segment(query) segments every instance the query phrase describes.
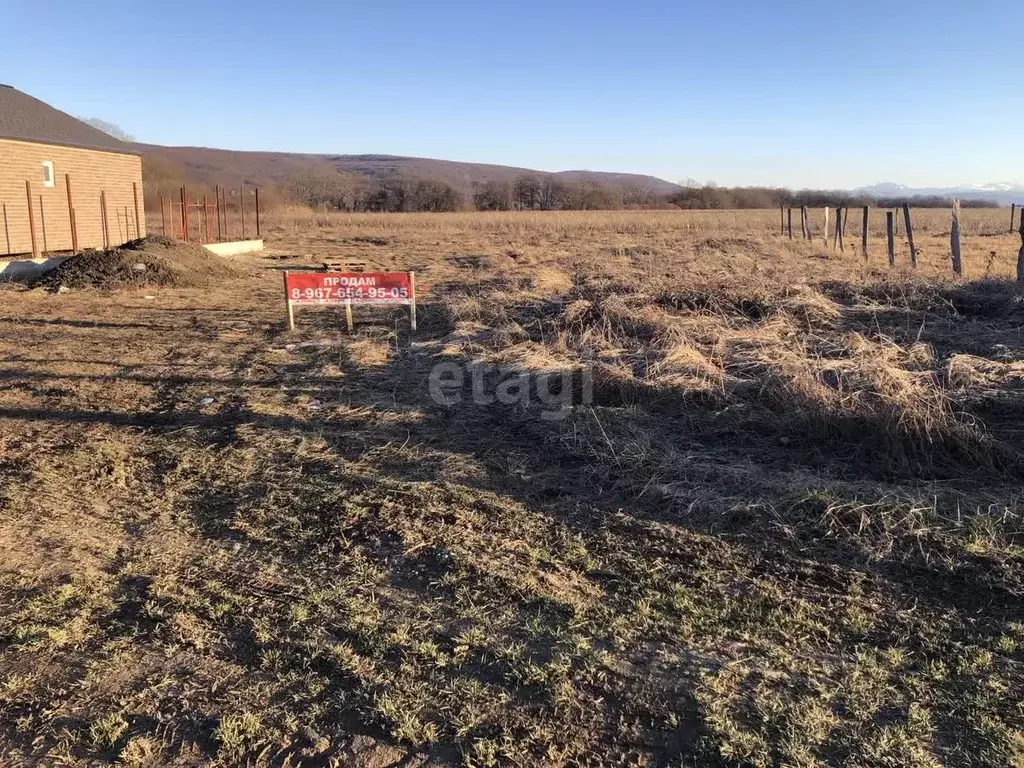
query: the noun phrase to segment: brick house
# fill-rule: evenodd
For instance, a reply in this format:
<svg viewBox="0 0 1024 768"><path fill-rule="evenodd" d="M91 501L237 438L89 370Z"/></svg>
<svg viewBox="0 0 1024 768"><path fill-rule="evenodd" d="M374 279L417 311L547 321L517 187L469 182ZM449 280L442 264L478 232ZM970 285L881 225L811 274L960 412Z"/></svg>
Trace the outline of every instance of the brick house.
<svg viewBox="0 0 1024 768"><path fill-rule="evenodd" d="M0 254L28 255L72 250L76 243L79 250L119 245L146 233L140 153L131 146L10 86L0 85Z"/></svg>

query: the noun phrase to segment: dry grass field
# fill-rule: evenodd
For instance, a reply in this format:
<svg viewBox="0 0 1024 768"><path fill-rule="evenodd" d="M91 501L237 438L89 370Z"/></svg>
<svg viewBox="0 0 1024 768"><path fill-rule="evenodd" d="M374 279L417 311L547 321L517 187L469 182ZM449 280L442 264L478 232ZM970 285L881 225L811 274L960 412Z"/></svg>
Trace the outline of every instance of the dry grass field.
<svg viewBox="0 0 1024 768"><path fill-rule="evenodd" d="M269 251L234 261L235 273L210 288L163 286L113 290L0 287L0 764L19 765L222 765L1007 766L1024 764L1024 452L1024 305L1011 277L1019 244L1004 211L964 211L964 281L953 281L948 266L948 211L914 212L921 267L912 273L901 238L894 271L886 263L882 216L875 212L867 261L858 254L859 222L851 213L845 254L779 236L777 211L347 215L281 210L263 223ZM296 332L285 331L280 269L317 265L327 258L418 272L419 332L410 334L405 311L358 308L353 336L338 311L300 308ZM535 400L511 405L437 402L429 393L430 371L441 361L467 367L489 387L513 374L590 373L591 400L550 419Z"/></svg>

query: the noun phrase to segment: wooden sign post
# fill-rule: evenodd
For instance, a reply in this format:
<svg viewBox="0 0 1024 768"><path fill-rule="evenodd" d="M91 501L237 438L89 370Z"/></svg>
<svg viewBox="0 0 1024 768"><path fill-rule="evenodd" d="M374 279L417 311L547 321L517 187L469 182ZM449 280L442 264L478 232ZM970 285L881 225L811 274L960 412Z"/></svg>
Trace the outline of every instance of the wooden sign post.
<svg viewBox="0 0 1024 768"><path fill-rule="evenodd" d="M283 273L287 322L289 331L294 331L295 327L294 316L294 311L291 299L289 297L289 271L285 270Z"/></svg>
<svg viewBox="0 0 1024 768"><path fill-rule="evenodd" d="M869 220L869 206L864 205L862 212L862 255L866 260L868 256L868 242Z"/></svg>
<svg viewBox="0 0 1024 768"><path fill-rule="evenodd" d="M952 267L954 274L958 277L962 276L961 250L960 231L960 200L954 199L952 208L951 231L951 253Z"/></svg>
<svg viewBox="0 0 1024 768"><path fill-rule="evenodd" d="M909 203L903 203L903 211L905 220L907 237L910 250L911 264L915 270L918 266L918 257L914 241Z"/></svg>
<svg viewBox="0 0 1024 768"><path fill-rule="evenodd" d="M895 267L895 253L894 230L894 221L895 217L893 211L886 211L887 242L889 267Z"/></svg>
<svg viewBox="0 0 1024 768"><path fill-rule="evenodd" d="M1017 281L1020 283L1024 283L1024 211L1022 211L1019 234L1021 238L1022 244L1018 253L1017 266Z"/></svg>
<svg viewBox="0 0 1024 768"><path fill-rule="evenodd" d="M415 332L417 328L416 289L415 272L411 271L409 273L411 297L410 312L411 330Z"/></svg>
<svg viewBox="0 0 1024 768"><path fill-rule="evenodd" d="M837 215L835 229L834 244L834 248L840 252L844 252L844 230L845 222L843 213L845 209L841 208L837 208Z"/></svg>

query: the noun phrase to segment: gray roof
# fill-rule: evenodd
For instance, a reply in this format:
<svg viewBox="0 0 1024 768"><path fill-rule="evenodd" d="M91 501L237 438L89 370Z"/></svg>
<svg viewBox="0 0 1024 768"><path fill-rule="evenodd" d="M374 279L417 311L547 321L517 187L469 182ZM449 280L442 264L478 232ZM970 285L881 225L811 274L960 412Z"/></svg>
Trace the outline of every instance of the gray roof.
<svg viewBox="0 0 1024 768"><path fill-rule="evenodd" d="M126 154L141 154L133 145L121 141L41 101L10 86L0 84L0 138L63 146L76 147Z"/></svg>

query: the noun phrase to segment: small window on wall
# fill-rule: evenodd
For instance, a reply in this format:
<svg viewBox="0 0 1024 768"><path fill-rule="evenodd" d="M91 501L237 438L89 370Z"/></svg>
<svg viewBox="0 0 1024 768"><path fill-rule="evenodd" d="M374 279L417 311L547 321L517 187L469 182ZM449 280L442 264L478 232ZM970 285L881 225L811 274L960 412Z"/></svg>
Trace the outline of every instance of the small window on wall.
<svg viewBox="0 0 1024 768"><path fill-rule="evenodd" d="M54 187L55 183L54 178L54 165L52 161L45 161L42 163L43 175L43 183L44 187Z"/></svg>

